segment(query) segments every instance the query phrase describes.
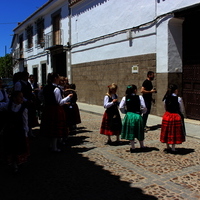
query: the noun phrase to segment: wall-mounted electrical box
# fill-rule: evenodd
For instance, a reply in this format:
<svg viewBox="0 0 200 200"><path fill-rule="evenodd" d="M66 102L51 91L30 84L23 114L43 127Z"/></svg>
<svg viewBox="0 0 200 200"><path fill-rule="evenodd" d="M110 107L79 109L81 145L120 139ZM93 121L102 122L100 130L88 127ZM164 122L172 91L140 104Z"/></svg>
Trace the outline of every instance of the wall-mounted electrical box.
<svg viewBox="0 0 200 200"><path fill-rule="evenodd" d="M139 67L139 65L133 65L132 68L132 73L138 73Z"/></svg>

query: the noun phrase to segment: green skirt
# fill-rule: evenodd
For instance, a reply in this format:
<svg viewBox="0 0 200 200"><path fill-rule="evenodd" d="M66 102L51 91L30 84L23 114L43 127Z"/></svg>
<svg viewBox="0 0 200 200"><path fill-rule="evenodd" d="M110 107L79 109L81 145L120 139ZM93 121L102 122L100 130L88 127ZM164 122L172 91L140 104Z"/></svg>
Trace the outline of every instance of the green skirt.
<svg viewBox="0 0 200 200"><path fill-rule="evenodd" d="M141 115L135 113L129 112L128 111L124 118L122 122L122 129L121 138L123 139L130 140L134 140L136 137L139 141L143 141L144 139L144 131L143 120L141 116Z"/></svg>

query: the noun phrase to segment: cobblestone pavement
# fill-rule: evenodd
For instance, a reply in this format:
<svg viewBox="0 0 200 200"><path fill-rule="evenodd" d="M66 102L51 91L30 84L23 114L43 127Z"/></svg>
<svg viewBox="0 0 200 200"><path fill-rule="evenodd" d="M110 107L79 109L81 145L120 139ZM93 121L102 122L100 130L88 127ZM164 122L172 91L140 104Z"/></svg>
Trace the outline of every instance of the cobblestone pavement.
<svg viewBox="0 0 200 200"><path fill-rule="evenodd" d="M199 156L200 150L200 140L189 137L183 144L177 146L181 153L176 155L164 153L165 144L160 143L159 139L160 129L155 126L146 134L145 145L151 148L145 152L129 153L130 146L128 141L123 140L121 144L117 146L113 145L104 145L107 139L106 136L99 134L99 129L101 122L102 116L84 112L81 112L82 123L78 127L78 132L74 135L70 136L66 145L62 147L63 153L51 153L48 149L48 140L35 131L39 135L30 142L32 147L30 161L26 164L22 165L19 172L15 174L1 166L0 181L0 200L9 199L41 199L98 200L113 200L117 199L122 200L152 200L156 199L163 200L196 200L200 199L200 160ZM137 141L136 147L140 147ZM116 137L113 136L113 142Z"/></svg>

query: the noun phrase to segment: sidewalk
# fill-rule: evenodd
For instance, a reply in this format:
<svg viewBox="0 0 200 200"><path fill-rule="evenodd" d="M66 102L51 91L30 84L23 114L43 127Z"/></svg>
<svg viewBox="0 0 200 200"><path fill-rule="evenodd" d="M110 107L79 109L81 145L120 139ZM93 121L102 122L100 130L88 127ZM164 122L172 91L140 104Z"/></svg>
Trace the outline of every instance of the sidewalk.
<svg viewBox="0 0 200 200"><path fill-rule="evenodd" d="M187 136L195 138L200 139L200 121L197 120L185 119L185 123L186 131ZM103 107L104 106L101 106L89 104L79 102L77 103L78 105L80 110L83 111L95 114L102 115L104 115L103 114L105 110ZM147 126L152 126L156 125L161 124L163 118L155 115L149 115L148 119ZM120 113L122 120L125 114Z"/></svg>

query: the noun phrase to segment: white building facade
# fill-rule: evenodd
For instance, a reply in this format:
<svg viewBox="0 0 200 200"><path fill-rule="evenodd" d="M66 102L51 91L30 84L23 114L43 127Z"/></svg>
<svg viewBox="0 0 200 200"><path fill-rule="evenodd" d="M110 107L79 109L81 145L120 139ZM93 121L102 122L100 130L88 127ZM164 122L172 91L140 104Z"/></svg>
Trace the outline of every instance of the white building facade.
<svg viewBox="0 0 200 200"><path fill-rule="evenodd" d="M107 86L113 82L117 83L119 87L118 93L120 98L125 94L126 85L133 84L137 85L139 90L149 70L154 71L156 75L153 85L157 88L158 93L154 97L156 102L153 106L152 113L161 116L164 111L162 102L162 98L167 89L168 83L174 83L178 85L180 93L184 98L186 109L186 113L189 118L200 119L200 105L197 100L200 96L200 78L198 74L200 71L200 63L198 45L200 43L198 27L196 26L200 12L200 0L144 0L140 1L132 0L74 0L70 1L62 0L50 0L23 22L16 27L12 45L13 49L13 58L17 57L14 63L14 73L26 69L31 74L36 74L38 78L38 82L44 84L46 80L45 76L49 72L56 71L60 74L68 77L70 82L74 82L77 86L79 101L92 104L102 105L103 97L107 90ZM43 38L37 36L42 35L39 28L43 22ZM30 46L31 30L33 26L32 36L33 44ZM23 56L17 52L23 52Z"/></svg>
<svg viewBox="0 0 200 200"><path fill-rule="evenodd" d="M67 75L68 50L69 34L68 26L69 28L69 12L68 1L62 0L50 0L44 5L34 13L17 26L14 30L14 35L12 43L13 53L13 72L15 73L20 71L27 70L30 74L34 74L37 78L39 85L46 84L46 80L47 74L53 71L56 71L62 75Z"/></svg>

